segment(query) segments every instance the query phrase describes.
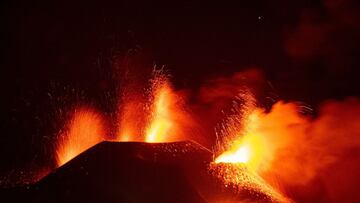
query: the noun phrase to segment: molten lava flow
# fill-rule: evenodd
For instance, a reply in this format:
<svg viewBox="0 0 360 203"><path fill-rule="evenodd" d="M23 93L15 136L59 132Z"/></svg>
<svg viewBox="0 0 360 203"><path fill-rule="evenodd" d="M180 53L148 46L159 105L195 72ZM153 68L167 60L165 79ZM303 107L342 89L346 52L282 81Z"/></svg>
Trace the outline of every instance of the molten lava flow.
<svg viewBox="0 0 360 203"><path fill-rule="evenodd" d="M151 96L151 100L150 113L151 115L148 127L146 128L146 132L145 142L162 142L167 141L170 131L174 124L174 117L176 112L173 112L174 104L176 100L176 96L170 86L168 81L166 77L163 73L155 73L154 78L152 81Z"/></svg>
<svg viewBox="0 0 360 203"><path fill-rule="evenodd" d="M60 134L60 142L58 143L57 154L57 160L58 166L60 166L67 162L82 152L94 145L102 141L105 133L103 119L100 114L93 110L89 108L80 108L75 110L70 121L66 125L65 131Z"/></svg>

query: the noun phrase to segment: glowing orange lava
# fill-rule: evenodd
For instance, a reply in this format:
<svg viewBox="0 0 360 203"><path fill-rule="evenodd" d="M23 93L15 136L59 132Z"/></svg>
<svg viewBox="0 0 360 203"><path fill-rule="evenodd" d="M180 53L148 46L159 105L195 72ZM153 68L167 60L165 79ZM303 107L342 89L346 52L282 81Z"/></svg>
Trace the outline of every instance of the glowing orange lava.
<svg viewBox="0 0 360 203"><path fill-rule="evenodd" d="M145 142L162 142L166 140L166 136L173 125L173 122L171 117L170 106L172 97L172 93L170 88L167 83L164 83L154 91L154 102L152 105L152 115L150 123L146 131L146 135Z"/></svg>
<svg viewBox="0 0 360 203"><path fill-rule="evenodd" d="M123 102L121 106L121 111L120 122L118 131L117 140L122 141L141 141L144 139L141 137L142 133L142 129L144 128L144 124L145 120L143 117L144 117L144 112L143 110L144 106L140 98L136 97L132 97L132 100L128 99Z"/></svg>
<svg viewBox="0 0 360 203"><path fill-rule="evenodd" d="M223 137L223 141L221 145L225 146L222 153L216 158L213 164L218 168L218 177L223 181L225 185L233 185L240 188L247 188L247 187L260 189L270 197L277 200L265 201L263 202L292 202L291 200L284 197L278 191L270 186L263 178L262 173L270 169L278 148L281 141L276 141L273 134L269 134L268 127L269 122L265 120L267 114L261 109L254 106L251 101L242 105L236 105L234 110L235 114L229 116L225 121L225 123L220 131ZM249 176L243 175L248 173L252 175ZM245 98L251 98L251 96L246 96Z"/></svg>
<svg viewBox="0 0 360 203"><path fill-rule="evenodd" d="M229 148L215 159L215 163L241 163L245 164L248 168L256 171L260 170L268 160L270 154L269 147L266 140L259 131L259 119L260 111L254 110L248 117L244 119L244 129L240 132L235 135L236 139L231 143Z"/></svg>
<svg viewBox="0 0 360 203"><path fill-rule="evenodd" d="M171 128L174 126L174 117L176 113L174 107L176 100L176 96L171 87L165 75L158 73L160 75L155 75L152 86L152 96L150 110L150 118L149 123L145 131L145 142L163 142L169 140L169 134L175 132L170 132L171 129L175 131L176 130Z"/></svg>
<svg viewBox="0 0 360 203"><path fill-rule="evenodd" d="M189 114L184 109L184 103L180 94L177 93L172 87L169 81L168 76L163 69L155 69L150 80L150 86L144 96L141 92L131 92L127 95L123 95L123 96L120 108L119 127L117 136L117 140L122 141L134 141L157 142L168 142L181 140L189 128L191 128L194 123Z"/></svg>
<svg viewBox="0 0 360 203"><path fill-rule="evenodd" d="M151 85L145 95L140 92L131 91L124 95L119 104L118 122L115 140L122 141L168 142L187 139L184 136L194 123L191 117L184 109L184 103L181 96L173 89L168 79L168 75L162 70L154 70L152 78L150 82ZM100 114L89 108L80 108L75 111L73 116L66 126L64 132L60 133L60 138L57 151L57 161L59 166L65 163L82 152L94 145L104 140L104 136L106 132L104 126L104 120Z"/></svg>
<svg viewBox="0 0 360 203"><path fill-rule="evenodd" d="M66 125L65 129L60 135L60 139L56 153L57 153L57 162L58 166L60 166L67 162L82 152L94 145L102 141L106 131L104 127L103 119L100 114L93 110L89 108L80 108L75 110L70 121Z"/></svg>

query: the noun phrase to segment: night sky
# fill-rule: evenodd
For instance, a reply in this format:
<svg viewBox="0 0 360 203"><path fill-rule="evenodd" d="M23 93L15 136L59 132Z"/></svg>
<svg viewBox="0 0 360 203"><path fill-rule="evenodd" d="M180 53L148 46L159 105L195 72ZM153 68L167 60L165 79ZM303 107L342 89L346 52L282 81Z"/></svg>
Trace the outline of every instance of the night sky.
<svg viewBox="0 0 360 203"><path fill-rule="evenodd" d="M116 107L116 94L124 79L123 74L115 73L127 70L149 74L154 64L160 66L164 65L172 76L172 80L177 89L189 89L195 91L207 80L219 76L228 77L237 72L251 68L262 70L270 89L281 99L291 101L300 101L315 108L322 102L329 99L341 99L349 96L360 97L359 75L360 54L360 4L354 0L280 0L272 1L260 0L227 2L219 1L96 1L92 2L84 1L27 1L13 0L1 4L1 108L0 175L5 176L17 176L20 169L25 171L54 165L53 149L56 141L54 136L62 125L66 111L76 104L86 103L95 106L110 116Z"/></svg>

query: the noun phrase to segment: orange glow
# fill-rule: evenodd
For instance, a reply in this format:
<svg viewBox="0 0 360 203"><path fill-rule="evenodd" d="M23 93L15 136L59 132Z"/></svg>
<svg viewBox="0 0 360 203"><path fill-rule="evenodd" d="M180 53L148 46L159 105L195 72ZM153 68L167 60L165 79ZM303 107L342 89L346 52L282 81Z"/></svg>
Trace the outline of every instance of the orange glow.
<svg viewBox="0 0 360 203"><path fill-rule="evenodd" d="M249 108L240 106L230 118L226 120L219 133L223 137L220 150L220 154L215 160L215 164L235 163L239 165L244 165L261 176L271 185L277 189L286 193L291 188L303 196L312 195L310 191L317 191L321 196L323 191L327 192L335 202L341 202L342 199L347 198L346 193L340 191L339 188L354 189L353 177L348 175L350 171L359 170L358 159L351 150L359 149L360 143L358 138L360 130L358 125L360 108L360 101L356 99L348 99L344 101L330 101L321 106L318 116L314 118L300 113L305 108L295 103L287 103L280 101L272 106L271 111L267 112L260 108L253 107ZM238 177L229 177L228 181L236 181ZM345 182L339 182L337 177L342 177ZM309 188L309 190L299 190L295 188Z"/></svg>
<svg viewBox="0 0 360 203"><path fill-rule="evenodd" d="M220 201L223 202L272 202L291 203L292 201L284 196L272 187L258 175L250 170L248 168L245 164L239 163L211 163L209 167L210 174L211 174L216 178L220 180L224 184L226 188L235 189L236 193L244 195L246 190L253 195L251 201L239 201L239 199L232 199L231 195L229 201ZM258 194L264 194L262 195L256 195ZM235 197L237 195L232 195ZM219 200L215 202L220 202ZM246 194L244 198L245 200Z"/></svg>
<svg viewBox="0 0 360 203"><path fill-rule="evenodd" d="M103 119L100 114L93 110L89 108L80 108L75 110L70 121L66 125L65 131L60 134L61 138L58 144L57 153L57 162L58 166L60 166L67 162L82 152L94 145L102 141L105 134L105 127L104 129Z"/></svg>
<svg viewBox="0 0 360 203"><path fill-rule="evenodd" d="M152 119L150 124L146 131L146 141L149 142L160 142L165 140L168 133L173 124L172 120L171 119L169 109L169 105L171 97L170 89L165 84L164 86L155 91L155 97L153 105L153 115L151 119Z"/></svg>
<svg viewBox="0 0 360 203"><path fill-rule="evenodd" d="M121 106L123 108L119 109L122 111L120 117L120 123L118 131L117 140L122 141L142 141L142 139L141 135L145 120L143 119L144 115L143 109L144 107L139 98L132 98L133 100L128 99L124 101L123 102Z"/></svg>
<svg viewBox="0 0 360 203"><path fill-rule="evenodd" d="M261 169L266 164L269 159L269 155L271 155L267 141L262 135L259 131L259 121L260 111L256 110L244 119L245 121L244 128L242 132L238 132L237 138L231 143L229 148L215 159L215 163L242 163L246 165L250 169L257 171Z"/></svg>
<svg viewBox="0 0 360 203"><path fill-rule="evenodd" d="M286 167L289 168L281 173L283 177L288 174L293 173L292 169L293 159L301 154L289 156L292 152L300 152L307 140L302 139L306 137L305 127L308 125L308 119L299 115L296 109L296 105L291 103L285 104L282 102L278 102L273 107L271 112L267 113L262 109L251 105L239 106L235 110L236 113L226 120L225 130L221 131L226 139L225 140L223 152L215 159L215 163L240 163L244 164L251 170L263 176L263 177L281 169ZM303 179L296 182L308 181L308 177L313 175L308 174L304 174ZM281 166L278 166L274 163L281 163ZM305 170L300 173L307 173ZM237 122L228 122L234 120ZM242 127L236 127L240 125Z"/></svg>
<svg viewBox="0 0 360 203"><path fill-rule="evenodd" d="M175 127L174 119L176 112L176 96L174 92L170 86L168 81L166 77L163 73L159 73L155 72L155 76L152 81L151 96L150 117L149 124L146 129L145 134L145 142L162 142L172 139L167 136L174 135L176 129L171 127Z"/></svg>
<svg viewBox="0 0 360 203"><path fill-rule="evenodd" d="M119 124L117 132L116 139L120 141L134 141L157 142L167 142L183 140L189 138L190 132L194 127L195 123L191 116L185 109L185 103L181 94L173 89L169 81L168 76L162 69L155 69L150 80L150 86L144 94L134 91L128 91L121 99L119 110Z"/></svg>
<svg viewBox="0 0 360 203"><path fill-rule="evenodd" d="M281 197L282 195L275 190L280 188L272 189L262 178L268 178L263 176L267 172L273 170L272 164L277 155L278 149L282 147L281 143L285 138L280 137L281 135L276 136L270 133L269 128L271 128L278 125L277 120L271 119L270 124L267 118L267 114L263 109L255 107L253 99L251 95L246 93L241 96L245 98L241 105L235 105L233 110L234 114L229 116L225 121L225 123L220 131L220 135L223 139L223 152L215 159L214 164L219 165L219 167L232 167L235 171L248 170L256 177L252 182L256 183L257 187L267 192L271 196L284 200L279 202L291 202L291 200ZM222 170L219 172L225 184L233 184L243 188L243 177L241 177L241 173L230 173L226 170ZM285 119L293 119L290 116ZM248 184L244 185L250 185L254 183Z"/></svg>

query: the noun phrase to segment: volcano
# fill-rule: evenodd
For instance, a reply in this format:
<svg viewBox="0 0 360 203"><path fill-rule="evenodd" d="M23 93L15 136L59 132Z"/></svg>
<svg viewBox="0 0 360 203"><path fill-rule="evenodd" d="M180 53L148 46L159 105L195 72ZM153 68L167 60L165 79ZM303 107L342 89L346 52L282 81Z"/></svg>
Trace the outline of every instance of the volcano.
<svg viewBox="0 0 360 203"><path fill-rule="evenodd" d="M213 154L209 150L194 142L190 141L167 143L119 142L104 141L87 150L49 174L38 182L32 185L16 188L2 189L0 197L1 202L236 202L245 200L252 202L282 202L281 198L275 198L269 193L265 192L256 181L245 183L251 187L236 188L222 183L216 171L218 167L223 168L222 164L209 170L213 159ZM244 168L241 173L247 176L253 176ZM247 180L255 180L251 178Z"/></svg>

